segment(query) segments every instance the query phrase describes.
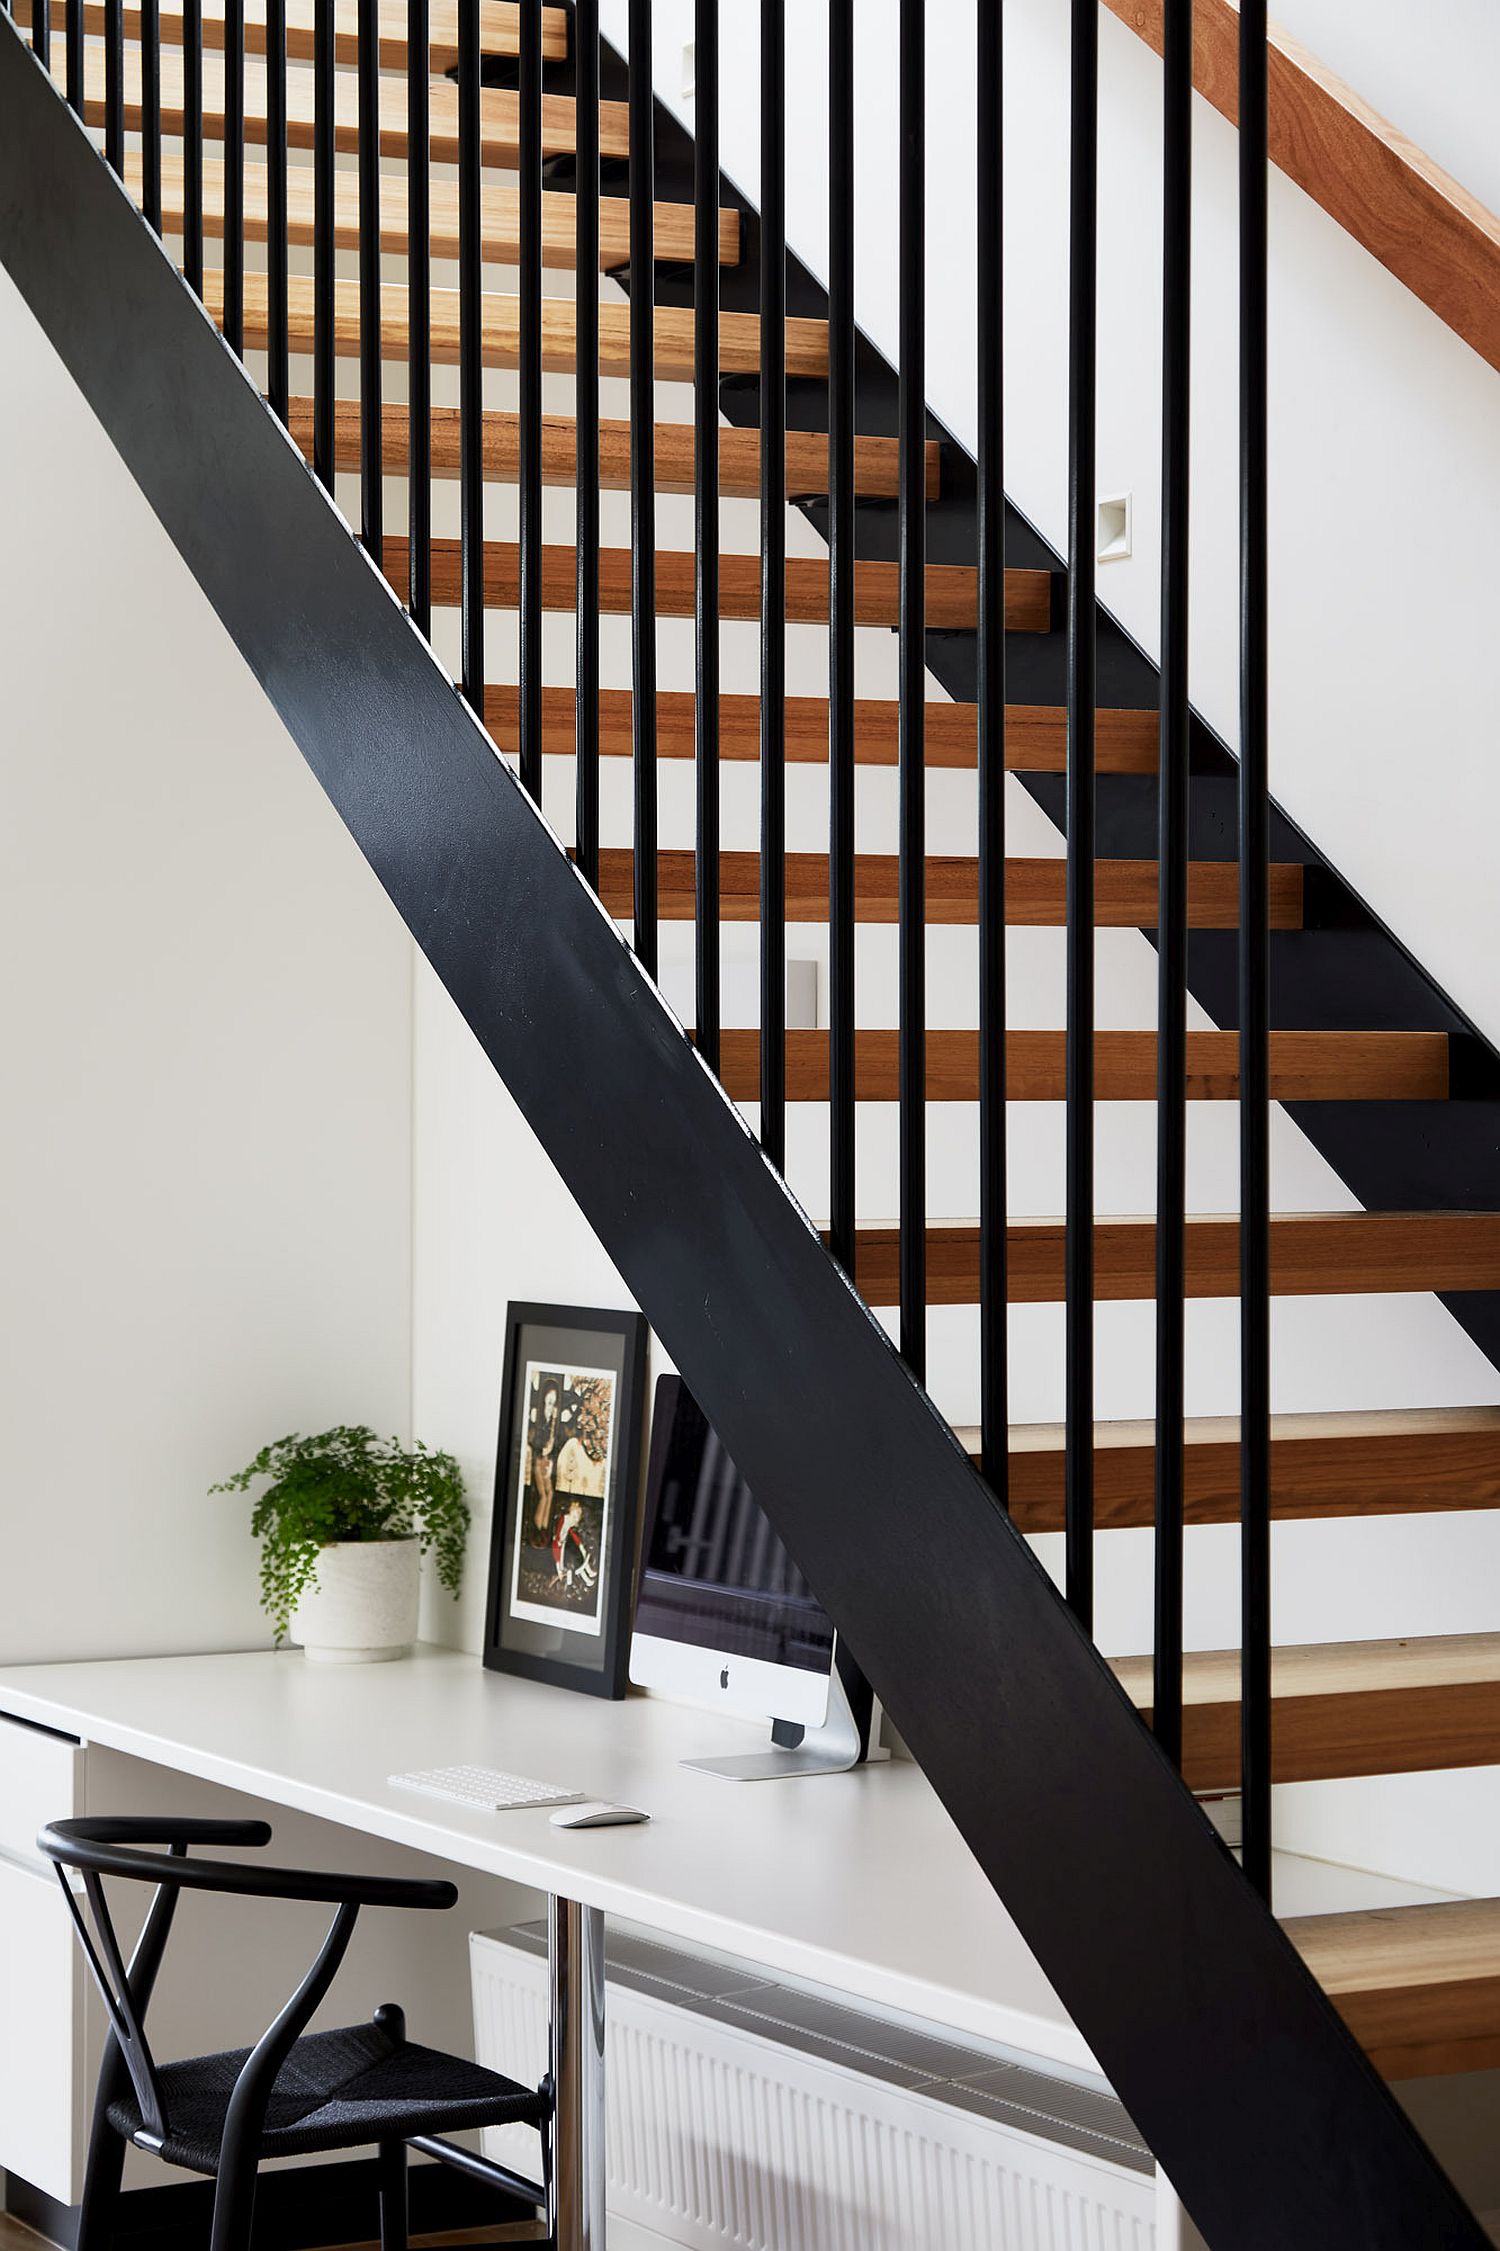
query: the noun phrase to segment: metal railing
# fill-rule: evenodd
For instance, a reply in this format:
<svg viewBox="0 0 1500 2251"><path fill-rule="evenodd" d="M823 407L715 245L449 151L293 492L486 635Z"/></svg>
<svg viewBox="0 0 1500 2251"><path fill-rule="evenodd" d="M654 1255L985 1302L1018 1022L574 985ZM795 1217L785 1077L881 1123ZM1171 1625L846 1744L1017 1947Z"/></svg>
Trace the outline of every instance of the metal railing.
<svg viewBox="0 0 1500 2251"><path fill-rule="evenodd" d="M737 1451L802 1510L813 1564L988 1872L1163 2151L1171 2146L1225 2239L1413 2241L1427 2214L1467 2241L1435 2173L764 1166L749 1167L633 968L632 1014L598 919L500 768L472 760L472 723L408 659L387 601L365 619L368 644L331 665L303 623L369 592L367 571L305 480L286 483L285 445L259 452L257 430L225 440L194 410L182 432L126 388L121 444L265 678L301 665L291 704L304 748ZM498 606L485 540L486 366L518 369L518 779L534 801L545 765L548 164L572 157L576 524L576 861L596 882L600 846L601 54L596 0L572 13L572 134L548 111L541 0L522 0L508 76L485 52L481 0L456 0L453 88L434 155L434 79L424 66L434 34L428 0L408 0L404 88L379 51L392 26L372 0L184 0L178 96L156 1L102 0L102 101L86 68L84 0L64 0L64 85L122 175L138 140L143 216L178 245L190 285L216 301L230 345L265 350L265 392L278 419L290 420L292 359L312 360L312 457L321 482L349 468L349 420L336 392L340 359L357 365L359 539L384 568L385 475L397 469L402 410L385 399L385 361L407 368L405 590L413 622L431 627L436 474L457 468L462 692L484 715L487 608ZM1242 751L1239 868L1245 1872L1269 1889L1265 85L1263 12L1241 10ZM1181 1755L1188 838L1187 528L1191 19L1186 0L1167 8L1159 812L1155 1728L1158 1750ZM1093 574L1098 20L1074 8L1069 276L1067 1594L1082 1624L1092 1602L1095 699ZM982 10L976 56L980 1286L982 1473L1002 1504L1007 1484L1005 596L1001 11ZM865 406L855 325L855 7L830 0L827 382L830 1249L847 1274L857 1255L857 560L878 520L861 505L854 434ZM924 8L901 4L900 352L887 425L898 437L900 1334L909 1371L926 1357ZM765 107L754 378L759 388L761 826L759 1038L764 1153L786 1155L787 680L784 647L791 284L804 278L786 244L785 17L769 0L759 22ZM723 1018L719 855L719 7L696 0L696 146L693 154L696 1039L716 1066ZM657 116L648 72L627 83L634 948L653 971L658 957L655 457ZM0 168L15 209L45 173L47 196L27 209L81 264L80 292L99 310L96 412L109 408L108 356L140 336L160 260L111 293L122 262L117 197L80 224L62 209L88 200L60 146L43 165L29 112ZM830 1496L858 1460L858 1524L895 1553L914 1507L964 1516L979 1587L876 1585L846 1562L855 1521ZM579 1089L580 1129L555 1119L556 1060L494 998L512 962L536 972L571 947L580 971L558 1003L575 1049L601 1054L610 1095ZM434 169L457 220L457 451L434 465ZM612 1131L659 1198L682 1184L703 1234L702 1275L662 1261L633 1181L600 1183L597 1153ZM1121 1996L1117 1942L1088 1907L1103 1885L1163 1988L1174 2041L1143 2040L1140 2013ZM1249 2148L1302 2134L1321 2159L1357 2113L1364 2130L1345 2181L1234 2164L1234 2127ZM369 715L389 691L446 819L417 835L402 825L404 755ZM485 295L493 173L516 179L513 311ZM1126 1776L1106 1835L1048 1792L1049 1772L1070 1758L1099 1803ZM1014 1669L1009 1691L971 1713L952 1692L1002 1641ZM404 155L407 274L397 285L379 250L403 208L382 156ZM1159 1866L1213 1903L1212 1930L1178 1931ZM765 1253L746 1275L744 1228L731 1229L711 1194L723 1178ZM835 1440L825 1428L827 1386L847 1385L858 1427ZM33 254L34 297L69 288L54 244ZM164 210L162 137L181 139L180 214ZM775 1430L740 1379L781 1370ZM1273 1994L1286 2084L1266 2085L1262 2057ZM52 69L56 26L45 0L32 13L32 45ZM311 186L311 321L295 271ZM264 144L264 229L248 195L247 149ZM220 353L179 396L239 385ZM547 912L508 896L504 875L522 862ZM312 109L289 99L289 57L311 64ZM1025 1708L1030 1671L1062 1686L1053 1708ZM631 0L631 51L648 51L650 0ZM473 898L492 897L495 928L476 933ZM205 240L221 237L221 272L205 276ZM1234 2091L1226 2127L1207 2074ZM465 886L448 885L451 854L465 854Z"/></svg>
<svg viewBox="0 0 1500 2251"><path fill-rule="evenodd" d="M406 600L425 633L433 616L432 77L430 0L407 0L403 142L383 69L379 0L355 0L352 38L335 0L311 0L312 465L330 492L339 467L341 152L356 154L359 537L385 563L385 477L405 466ZM1267 1898L1270 1876L1269 809L1266 710L1266 30L1263 4L1240 9L1241 760L1238 778L1243 1866ZM1192 15L1190 0L1165 0L1161 369L1162 481L1160 767L1158 769L1154 1730L1166 1754L1182 1756L1187 1206L1188 706ZM1065 1595L1090 1631L1094 1619L1095 1508L1096 433L1098 415L1099 0L1070 0L1066 575ZM504 344L486 332L486 180L515 173L518 749L523 787L540 802L544 766L544 176L558 139L545 125L544 7L522 0L504 110L488 118L480 0L455 0L461 692L481 718L486 710L485 364L500 364ZM981 1471L1002 1506L1008 1494L1003 9L980 8L975 66L979 1315ZM899 0L899 350L897 380L899 1350L923 1378L928 1346L926 60L925 0ZM856 847L858 557L854 0L829 0L827 385L828 576L828 1247L851 1277L857 1271L859 1036L854 971L862 916ZM787 207L785 0L761 0L757 284L759 418L759 1137L778 1170L787 1159ZM694 1036L716 1069L721 1044L719 0L694 0ZM632 944L654 975L659 961L656 113L650 70L628 70ZM597 882L600 852L600 134L599 0L573 10L576 860ZM202 0L184 0L180 256L189 284L204 291L204 236L221 234L223 334L244 353L246 276L247 39L244 0L212 19L222 113L206 117ZM284 423L292 403L287 0L267 0L252 42L263 59L265 389ZM163 125L159 0L137 14L142 208L161 231ZM105 159L123 177L126 139L125 0L102 0ZM382 149L405 155L404 290L387 283L384 243L397 203ZM65 0L66 84L75 109L85 107L83 0ZM391 451L401 411L387 412L384 363L405 360L404 464ZM652 0L629 0L631 55L650 54ZM205 212L205 140L223 147L216 208ZM52 18L35 0L33 43L52 62ZM356 131L339 97L352 63Z"/></svg>

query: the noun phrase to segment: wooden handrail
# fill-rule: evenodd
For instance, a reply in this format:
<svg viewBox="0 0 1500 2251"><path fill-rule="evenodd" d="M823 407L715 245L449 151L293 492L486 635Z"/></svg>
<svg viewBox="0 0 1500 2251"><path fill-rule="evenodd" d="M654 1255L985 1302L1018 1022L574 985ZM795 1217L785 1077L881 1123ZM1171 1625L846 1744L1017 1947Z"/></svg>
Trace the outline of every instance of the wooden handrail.
<svg viewBox="0 0 1500 2251"><path fill-rule="evenodd" d="M1275 164L1490 365L1500 370L1500 219L1277 25L1269 30L1270 153ZM1230 0L1194 0L1194 80L1197 90L1232 124L1237 123L1237 10ZM1110 10L1160 55L1163 43L1163 0L1104 0Z"/></svg>

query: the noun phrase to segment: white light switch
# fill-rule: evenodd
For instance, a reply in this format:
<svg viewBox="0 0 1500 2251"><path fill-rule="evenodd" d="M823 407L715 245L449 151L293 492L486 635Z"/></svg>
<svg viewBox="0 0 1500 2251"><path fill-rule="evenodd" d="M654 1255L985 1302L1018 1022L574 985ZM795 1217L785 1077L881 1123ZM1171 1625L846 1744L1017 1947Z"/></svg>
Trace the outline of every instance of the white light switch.
<svg viewBox="0 0 1500 2251"><path fill-rule="evenodd" d="M1100 564L1129 558L1132 552L1132 494L1128 492L1099 499L1097 514L1097 559Z"/></svg>

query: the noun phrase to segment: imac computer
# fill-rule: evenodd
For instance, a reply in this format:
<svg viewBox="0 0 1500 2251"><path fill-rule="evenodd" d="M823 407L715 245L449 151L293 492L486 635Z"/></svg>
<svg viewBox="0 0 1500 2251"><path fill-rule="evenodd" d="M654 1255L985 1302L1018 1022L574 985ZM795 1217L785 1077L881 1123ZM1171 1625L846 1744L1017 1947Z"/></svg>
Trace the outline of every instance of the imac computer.
<svg viewBox="0 0 1500 2251"><path fill-rule="evenodd" d="M681 1698L772 1723L770 1748L737 1757L685 1762L731 1779L754 1780L797 1774L845 1771L868 1756L872 1711L868 1687L838 1647L832 1624L678 1375L663 1375L656 1387L644 1535L630 1667L633 1682Z"/></svg>

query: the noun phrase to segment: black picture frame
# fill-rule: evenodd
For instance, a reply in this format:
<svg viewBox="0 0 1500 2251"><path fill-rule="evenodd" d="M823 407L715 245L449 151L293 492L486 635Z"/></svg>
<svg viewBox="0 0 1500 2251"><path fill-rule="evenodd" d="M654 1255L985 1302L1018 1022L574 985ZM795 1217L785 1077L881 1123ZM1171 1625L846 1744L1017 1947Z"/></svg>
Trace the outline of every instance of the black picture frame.
<svg viewBox="0 0 1500 2251"><path fill-rule="evenodd" d="M640 1312L527 1303L511 1303L507 1312L483 1658L484 1667L610 1699L624 1697L640 1509L647 1324Z"/></svg>

